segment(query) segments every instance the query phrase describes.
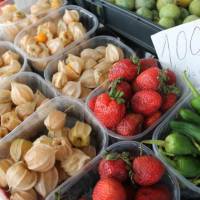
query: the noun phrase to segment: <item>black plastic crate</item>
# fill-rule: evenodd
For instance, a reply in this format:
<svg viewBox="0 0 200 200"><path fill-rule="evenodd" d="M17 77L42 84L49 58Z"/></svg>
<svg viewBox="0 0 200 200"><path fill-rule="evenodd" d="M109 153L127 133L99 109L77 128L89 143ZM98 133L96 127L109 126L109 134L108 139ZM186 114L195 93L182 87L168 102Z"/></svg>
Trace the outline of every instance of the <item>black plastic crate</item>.
<svg viewBox="0 0 200 200"><path fill-rule="evenodd" d="M102 23L109 28L119 33L130 40L138 44L143 47L150 52L155 54L155 50L153 46L153 44L151 40L151 35L163 30L163 28L144 18L138 15L134 12L126 10L110 3L104 0L75 0L76 3L81 6L84 7L92 12L97 16L101 23Z"/></svg>

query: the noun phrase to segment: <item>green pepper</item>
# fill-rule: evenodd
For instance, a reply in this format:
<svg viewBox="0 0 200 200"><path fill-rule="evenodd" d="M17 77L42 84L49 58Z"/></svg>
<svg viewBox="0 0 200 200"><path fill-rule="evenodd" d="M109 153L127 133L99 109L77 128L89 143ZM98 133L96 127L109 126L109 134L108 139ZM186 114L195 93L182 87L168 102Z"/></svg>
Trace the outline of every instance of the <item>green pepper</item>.
<svg viewBox="0 0 200 200"><path fill-rule="evenodd" d="M197 141L200 142L200 126L197 126L190 123L179 121L171 121L170 123L170 127L175 131L181 134L183 134L189 137L190 138L192 138Z"/></svg>
<svg viewBox="0 0 200 200"><path fill-rule="evenodd" d="M116 5L128 10L133 10L135 5L135 0L115 0L115 3Z"/></svg>
<svg viewBox="0 0 200 200"><path fill-rule="evenodd" d="M183 120L188 121L186 122L190 122L195 124L200 125L200 116L192 111L191 110L182 108L182 109L179 110L179 114Z"/></svg>
<svg viewBox="0 0 200 200"><path fill-rule="evenodd" d="M200 161L199 159L187 156L179 156L177 157L176 157L174 161L173 160L174 164L173 166L175 166L176 170L177 170L184 176L188 178L192 178L196 177L200 175Z"/></svg>
<svg viewBox="0 0 200 200"><path fill-rule="evenodd" d="M176 132L172 132L172 133L168 135L165 139L166 140L149 140L143 141L143 143L150 144L156 144L159 146L164 147L165 150L167 154L176 155L193 155L200 154L200 153L195 147L189 138Z"/></svg>
<svg viewBox="0 0 200 200"><path fill-rule="evenodd" d="M199 114L200 112L200 94L199 92L194 86L188 78L185 70L184 75L184 79L186 83L190 89L193 95L193 98L190 103L191 103L191 105Z"/></svg>

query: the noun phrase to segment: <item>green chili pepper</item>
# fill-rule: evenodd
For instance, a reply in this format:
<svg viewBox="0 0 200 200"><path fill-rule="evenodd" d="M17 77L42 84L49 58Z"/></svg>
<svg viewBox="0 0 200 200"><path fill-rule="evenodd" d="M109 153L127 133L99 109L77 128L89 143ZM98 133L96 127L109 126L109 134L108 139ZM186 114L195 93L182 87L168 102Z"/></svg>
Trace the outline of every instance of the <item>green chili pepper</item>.
<svg viewBox="0 0 200 200"><path fill-rule="evenodd" d="M200 126L194 125L186 122L178 121L171 121L170 124L170 126L174 131L187 136L190 138L192 138L198 142L200 142Z"/></svg>
<svg viewBox="0 0 200 200"><path fill-rule="evenodd" d="M195 124L200 125L200 116L194 112L188 109L185 109L183 108L179 110L179 114L183 120L188 121L186 122L190 122Z"/></svg>
<svg viewBox="0 0 200 200"><path fill-rule="evenodd" d="M200 154L200 153L195 147L189 138L185 136L175 132L172 132L172 133L168 135L165 139L166 140L149 140L143 141L143 143L150 144L155 144L159 146L164 147L165 150L167 154L176 155L193 155Z"/></svg>
<svg viewBox="0 0 200 200"><path fill-rule="evenodd" d="M190 89L193 95L193 98L190 103L191 103L191 105L199 114L200 112L200 94L199 92L194 86L188 78L185 70L184 75L184 79L186 83Z"/></svg>

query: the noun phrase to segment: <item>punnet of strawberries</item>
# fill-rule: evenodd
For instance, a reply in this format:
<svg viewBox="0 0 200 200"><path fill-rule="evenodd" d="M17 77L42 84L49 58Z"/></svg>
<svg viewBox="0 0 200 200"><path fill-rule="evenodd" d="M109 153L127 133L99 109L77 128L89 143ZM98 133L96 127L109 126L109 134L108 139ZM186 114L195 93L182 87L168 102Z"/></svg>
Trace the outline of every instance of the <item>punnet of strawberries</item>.
<svg viewBox="0 0 200 200"><path fill-rule="evenodd" d="M140 155L133 158L129 152L124 152L120 153L109 153L105 155L105 157L100 160L98 167L98 172L99 178L90 193L84 194L77 200L172 200L173 196L170 190L169 186L162 183L162 179L165 173L165 167L158 159L151 155Z"/></svg>
<svg viewBox="0 0 200 200"><path fill-rule="evenodd" d="M160 69L158 61L153 58L140 59L134 58L133 60L129 59L123 59L115 63L111 68L108 75L109 85L108 90L100 94L89 99L88 104L90 109L101 123L109 129L122 136L135 136L151 126L159 120L161 116L173 106L177 101L180 94L180 89L176 85L176 76L174 72L169 69Z"/></svg>

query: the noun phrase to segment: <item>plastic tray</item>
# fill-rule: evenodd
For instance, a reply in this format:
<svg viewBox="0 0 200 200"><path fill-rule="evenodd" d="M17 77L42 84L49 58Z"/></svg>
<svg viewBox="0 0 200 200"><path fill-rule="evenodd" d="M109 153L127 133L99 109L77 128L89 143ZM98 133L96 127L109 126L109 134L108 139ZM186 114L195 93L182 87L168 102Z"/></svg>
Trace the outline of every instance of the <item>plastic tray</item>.
<svg viewBox="0 0 200 200"><path fill-rule="evenodd" d="M41 24L50 20L55 20L54 18L59 16L63 16L64 13L66 9L72 10L76 10L79 12L80 16L80 20L86 28L87 29L87 33L85 34L84 38L75 41L70 44L55 54L47 57L39 58L30 57L23 49L23 51L27 57L31 62L33 68L40 72L43 71L42 68L44 69L49 61L54 60L57 56L63 52L64 52L75 46L79 43L84 39L86 39L94 33L98 26L98 21L95 15L94 15L88 11L78 6L69 5L61 8L51 13L45 17L41 19L35 24L28 27L24 29L16 36L15 40L15 44L20 48L20 43L19 43L21 39L25 34L29 34L31 35L35 34L37 27Z"/></svg>
<svg viewBox="0 0 200 200"><path fill-rule="evenodd" d="M76 200L80 198L80 196L88 192L89 189L93 188L99 178L98 175L98 165L101 159L102 159L102 155L99 155L82 175L82 177L77 179L72 182L68 184L64 185L61 186L51 193L47 199L48 200L54 200L55 198L55 192L60 192L61 194L61 200ZM150 149L143 145L137 142L129 141L125 141L114 144L107 148L107 151L115 152L119 152L128 151L134 156L138 156L141 152L144 154L153 155L153 153ZM176 179L173 175L169 174L171 173L167 171L166 172L160 183L166 184L169 188L173 196L172 200L180 200L180 191L178 183Z"/></svg>
<svg viewBox="0 0 200 200"><path fill-rule="evenodd" d="M110 43L122 48L123 51L126 58L130 58L130 57L135 55L135 53L127 46L120 41L120 40L110 36L99 36L92 38L87 41L83 42L77 46L65 52L65 53L49 63L46 68L44 72L44 76L46 81L54 87L51 82L53 74L57 72L58 61L61 60L63 60L67 58L68 54L72 54L77 55L79 56L81 51L86 48L95 48L98 46L105 45L105 46ZM57 90L59 94L61 94L60 91Z"/></svg>
<svg viewBox="0 0 200 200"><path fill-rule="evenodd" d="M43 106L30 117L26 120L26 123L21 124L13 133L4 139L4 146L0 145L0 152L1 152L4 152L4 158L8 154L9 146L12 140L16 138L35 139L46 131L47 132L44 124L44 120L51 111L55 108L59 110L64 111L69 108L72 108L67 111L68 118L67 123L67 127L72 127L75 123L75 121L79 120L87 122L91 125L93 130L92 135L93 136L91 140L96 147L98 154L102 152L107 146L107 136L105 133L105 129L103 129L88 111L87 111L82 103L73 99L65 97L56 97L47 103ZM68 178L66 181L61 184L58 188L65 186L69 183L74 182L73 180L81 176L86 170L91 165L89 161L79 172L76 176ZM1 158L3 154L1 153Z"/></svg>
<svg viewBox="0 0 200 200"><path fill-rule="evenodd" d="M8 50L9 50L13 51L20 55L20 62L22 66L20 71L17 73L15 74L17 74L23 71L30 71L30 69L28 65L27 60L23 53L22 54L21 50L11 43L6 41L2 42L4 41L0 41L0 55L1 55ZM6 77L4 78L0 78L0 81L4 80L10 77Z"/></svg>
<svg viewBox="0 0 200 200"><path fill-rule="evenodd" d="M142 132L134 136L122 136L108 129L107 130L108 134L111 138L112 143L113 143L120 140L137 140L139 141L145 138L150 138L151 136L151 134L150 134L156 126L162 122L169 114L172 110L176 108L177 104L178 106L180 102L183 101L189 92L188 88L187 88L183 82L182 77L181 77L177 75L177 87L180 88L181 91L181 95L175 105L162 115L160 119L150 127L145 130ZM94 113L89 109L88 104L89 100L93 97L98 95L106 91L105 87L99 86L99 87L92 91L89 95L86 100L86 105L88 109L93 115L95 117ZM100 122L102 125L103 127L104 125ZM162 65L164 66L163 63Z"/></svg>
<svg viewBox="0 0 200 200"><path fill-rule="evenodd" d="M99 20L106 26L119 33L125 37L138 44L142 46L150 52L155 54L155 50L153 44L151 40L151 35L163 30L163 28L156 24L138 15L134 12L126 10L108 2L105 0L74 0L77 4L82 6L97 15ZM126 24L123 23L126 22Z"/></svg>
<svg viewBox="0 0 200 200"><path fill-rule="evenodd" d="M47 98L53 98L57 96L57 94L55 90L49 85L38 75L34 73L30 72L21 72L20 74L14 75L7 79L1 82L0 89L10 89L10 83L13 81L15 81L26 84L35 92L37 89L41 91ZM26 119L18 126L12 131L0 140L0 153L1 151L0 157L4 156L4 152L2 149L8 140L14 136L16 135L14 134L23 130L24 125L30 126L30 123L26 123L29 121L29 118L33 120L32 114Z"/></svg>
<svg viewBox="0 0 200 200"><path fill-rule="evenodd" d="M187 198L200 198L200 187L198 187L196 186L183 176L175 169L165 161L164 157L162 155L159 151L157 145L153 145L153 149L155 153L163 162L166 166L171 172L171 173L177 177L180 182L181 190L182 195ZM176 107L166 119L158 126L154 132L153 136L153 140L160 139L164 139L169 133L169 122L177 117L177 114L180 108L185 107L190 107L189 103L192 97L191 95L190 95Z"/></svg>

